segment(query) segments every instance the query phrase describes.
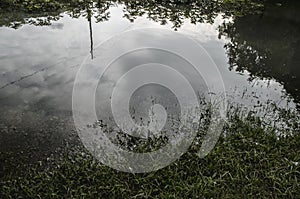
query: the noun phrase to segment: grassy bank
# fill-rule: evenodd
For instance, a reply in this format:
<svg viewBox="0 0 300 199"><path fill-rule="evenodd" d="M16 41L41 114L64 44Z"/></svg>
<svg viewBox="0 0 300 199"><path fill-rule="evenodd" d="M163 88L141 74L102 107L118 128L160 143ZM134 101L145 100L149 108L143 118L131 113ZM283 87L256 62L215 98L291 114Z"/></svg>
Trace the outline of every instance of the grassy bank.
<svg viewBox="0 0 300 199"><path fill-rule="evenodd" d="M278 136L275 128L266 128L258 117L250 116L242 119L238 114L234 114L230 118L217 145L210 154L203 159L199 159L195 154L198 146L193 145L188 152L170 166L158 171L146 174L132 174L119 172L99 163L81 148L77 147L66 150L61 158L55 158L48 160L49 167L38 166L24 170L22 177L7 175L1 183L0 198L104 198L108 197L113 198L219 198L299 198L300 182L300 135L297 128L284 136Z"/></svg>

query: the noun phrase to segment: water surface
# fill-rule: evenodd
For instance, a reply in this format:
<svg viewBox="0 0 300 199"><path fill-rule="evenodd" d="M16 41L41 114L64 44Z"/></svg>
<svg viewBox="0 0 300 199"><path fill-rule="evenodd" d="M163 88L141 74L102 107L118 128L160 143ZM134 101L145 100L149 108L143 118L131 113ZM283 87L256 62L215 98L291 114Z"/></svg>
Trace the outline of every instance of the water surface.
<svg viewBox="0 0 300 199"><path fill-rule="evenodd" d="M253 108L274 103L282 107L299 108L300 96L299 92L300 84L300 7L299 3L292 2L281 5L269 3L261 13L246 13L240 16L228 16L224 18L224 12L220 11L206 10L202 14L176 18L171 14L161 16L159 7L151 13L151 5L143 5L129 6L128 3L107 5L98 8L102 12L93 12L97 7L92 9L88 7L82 8L79 14L73 11L64 11L49 14L47 19L47 13L30 14L18 16L1 10L3 18L0 29L0 126L0 152L7 155L1 156L1 173L11 169L11 164L17 159L24 156L24 161L31 162L42 160L59 148L66 146L66 143L76 143L78 139L72 120L72 92L75 76L80 66L85 59L91 59L97 56L93 52L100 43L122 32L140 28L162 28L167 30L176 31L194 39L202 45L214 61L222 75L229 100ZM166 92L160 88L147 88L159 97L163 96ZM142 96L147 95L147 91L142 91L138 94ZM158 59L162 60L167 57L157 55ZM154 37L147 39L155 41L160 38ZM200 80L195 78L190 81L196 82ZM183 7L176 11L180 13L180 9L189 9ZM144 11L136 14L136 10ZM104 96L101 92L96 95Z"/></svg>

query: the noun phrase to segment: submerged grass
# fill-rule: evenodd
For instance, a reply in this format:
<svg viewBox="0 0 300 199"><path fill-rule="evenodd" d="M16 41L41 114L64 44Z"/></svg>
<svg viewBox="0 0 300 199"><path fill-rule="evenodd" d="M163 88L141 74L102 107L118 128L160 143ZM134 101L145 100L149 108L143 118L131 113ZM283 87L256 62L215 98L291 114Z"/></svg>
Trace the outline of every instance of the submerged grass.
<svg viewBox="0 0 300 199"><path fill-rule="evenodd" d="M46 167L38 166L25 170L22 176L6 176L1 183L0 192L0 198L123 198L300 198L300 135L298 129L289 134L279 135L275 128L265 128L259 118L254 116L242 117L238 114L232 114L224 129L223 133L216 146L209 155L203 159L199 159L196 154L198 146L194 144L187 153L168 167L157 171L145 174L134 174L119 172L99 163L81 147L75 147L67 149L60 159L51 159L48 163L52 166Z"/></svg>

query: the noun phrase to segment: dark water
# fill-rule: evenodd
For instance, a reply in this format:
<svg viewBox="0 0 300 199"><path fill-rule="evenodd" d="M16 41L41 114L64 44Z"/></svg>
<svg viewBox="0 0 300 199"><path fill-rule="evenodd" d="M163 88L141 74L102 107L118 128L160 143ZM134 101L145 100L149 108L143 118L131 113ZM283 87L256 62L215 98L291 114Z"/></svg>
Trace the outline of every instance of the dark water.
<svg viewBox="0 0 300 199"><path fill-rule="evenodd" d="M211 57L221 73L229 100L253 108L257 106L266 106L270 101L282 107L299 108L300 102L300 29L300 4L296 2L281 4L269 3L258 13L245 12L241 17L235 15L224 17L224 10L215 11L208 9L185 18L178 18L171 14L161 14L161 7L149 4L130 6L128 4L98 5L99 10L87 7L46 14L42 12L34 14L23 13L17 14L10 11L1 10L0 47L0 130L1 174L13 168L12 164L18 160L29 162L35 162L43 159L56 150L63 147L68 143L76 143L77 134L74 128L72 116L72 92L75 76L80 66L85 59L91 59L95 56L94 52L97 45L104 41L121 32L139 28L162 28L173 31L177 31L194 39L201 44ZM180 13L189 8L181 7L176 12ZM154 41L159 38L154 37L148 39ZM157 94L166 92L158 89ZM101 99L102 94L98 93Z"/></svg>

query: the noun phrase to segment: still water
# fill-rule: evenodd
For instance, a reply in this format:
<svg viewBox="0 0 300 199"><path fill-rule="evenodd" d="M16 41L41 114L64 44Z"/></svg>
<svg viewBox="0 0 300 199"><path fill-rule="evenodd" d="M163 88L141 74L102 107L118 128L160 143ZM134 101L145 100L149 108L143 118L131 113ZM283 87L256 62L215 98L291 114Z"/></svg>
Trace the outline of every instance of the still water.
<svg viewBox="0 0 300 199"><path fill-rule="evenodd" d="M145 7L145 13L140 16L128 16L129 5L119 4L110 5L102 14L102 18L81 14L75 17L68 12L59 13L51 23L37 25L31 22L41 18L29 18L27 22L23 21L19 27L14 29L17 19L8 18L9 22L0 27L0 132L0 153L5 155L1 155L1 173L5 172L18 157L25 157L21 161L32 162L42 160L58 148L62 148L68 143L74 143L78 141L72 118L72 93L75 77L82 63L101 57L99 45L104 42L123 32L143 28L157 28L168 31L175 31L195 40L205 49L219 70L223 80L228 100L233 103L242 104L251 109L274 103L278 106L286 108L298 109L300 100L300 38L300 25L299 4L295 4L281 6L271 5L261 13L226 17L221 13L211 13L213 17L209 15L208 20L204 20L194 24L189 17L181 18L180 23L172 21L172 15L153 20ZM149 92L162 98L169 92L160 88L154 89L150 87L138 94L143 98ZM105 97L109 98L104 87L97 93L98 101L103 101ZM151 37L142 39L155 42L160 40L158 33ZM168 55L153 53L160 60L167 59ZM139 37L125 43L129 46L139 41ZM112 77L119 73L121 69L112 70ZM123 59L124 63L134 63L134 61ZM191 82L198 82L196 78L191 78ZM172 80L172 76L166 77Z"/></svg>

